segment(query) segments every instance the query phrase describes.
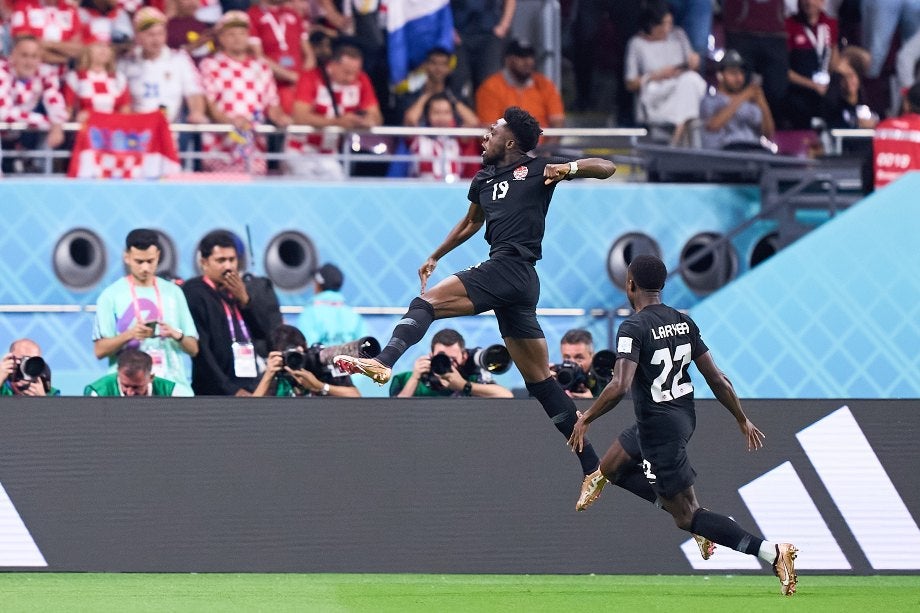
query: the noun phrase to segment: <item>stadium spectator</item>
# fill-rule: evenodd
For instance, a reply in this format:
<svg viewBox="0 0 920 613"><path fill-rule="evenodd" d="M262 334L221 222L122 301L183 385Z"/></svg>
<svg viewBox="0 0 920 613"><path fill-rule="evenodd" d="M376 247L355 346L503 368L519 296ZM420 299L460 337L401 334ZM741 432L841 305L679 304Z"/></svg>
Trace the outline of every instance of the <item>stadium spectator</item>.
<svg viewBox="0 0 920 613"><path fill-rule="evenodd" d="M82 0L80 4L79 13L84 29L84 43L88 45L95 41L103 41L111 44L117 57L130 48L133 37L133 30L130 13L116 0Z"/></svg>
<svg viewBox="0 0 920 613"><path fill-rule="evenodd" d="M610 379L611 372L598 372L594 367L595 351L593 337L589 331L584 329L571 329L566 332L560 341L561 363L549 367L559 381L559 370L566 369L574 371L565 373L572 378L568 385L563 385L566 394L573 398L596 398Z"/></svg>
<svg viewBox="0 0 920 613"><path fill-rule="evenodd" d="M667 0L676 25L681 28L686 34L694 51L704 59L708 52L708 40L712 30L713 0Z"/></svg>
<svg viewBox="0 0 920 613"><path fill-rule="evenodd" d="M629 41L627 48L625 80L627 89L638 93L636 120L653 125L666 125L675 127L671 136L671 145L683 144L689 137L689 123L699 117L700 103L706 92L706 84L698 72L700 57L693 51L683 30L674 27L670 10L664 0L654 0L644 5L640 13L640 32Z"/></svg>
<svg viewBox="0 0 920 613"><path fill-rule="evenodd" d="M454 23L454 37L457 66L455 76L458 86L464 94L468 96L477 91L485 80L502 68L502 56L506 38L509 33L516 9L517 0L451 0L450 4ZM489 125L500 114L488 116L484 124Z"/></svg>
<svg viewBox="0 0 920 613"><path fill-rule="evenodd" d="M459 94L458 90L453 87L451 63L451 53L443 47L435 47L428 52L422 67L426 77L424 82L418 90L404 96L400 101L400 107L405 109L402 115L404 126L417 126L422 124L425 118L424 110L429 98L436 94L444 94L451 104L456 126L472 127L480 124L478 117L467 101Z"/></svg>
<svg viewBox="0 0 920 613"><path fill-rule="evenodd" d="M541 126L556 128L563 127L565 119L563 103L558 90L549 78L535 70L535 48L528 43L515 40L509 43L504 55L504 68L485 79L476 91L476 111L480 122L484 125L489 125L503 115L506 108L516 106L530 112Z"/></svg>
<svg viewBox="0 0 920 613"><path fill-rule="evenodd" d="M756 80L749 81L741 55L736 50L727 50L721 60L717 74L718 87L716 92L707 95L701 103L700 118L702 123L701 142L703 149L749 149L764 152L762 138L772 139L775 131L774 121L761 86Z"/></svg>
<svg viewBox="0 0 920 613"><path fill-rule="evenodd" d="M248 11L251 24L252 42L256 48L256 54L269 65L275 80L281 105L286 114L291 112L297 83L301 72L315 68L316 62L308 39L309 21L291 7L288 0L266 0L265 2L251 6Z"/></svg>
<svg viewBox="0 0 920 613"><path fill-rule="evenodd" d="M298 83L292 114L294 123L318 128L335 126L350 130L359 130L381 125L382 115L376 95L369 79L362 69L363 56L359 48L349 41L340 41L335 45L333 55L325 65L304 73ZM341 137L336 134L291 135L287 140L286 151L289 155L287 162L291 173L319 180L337 180L345 177L345 172L341 162L332 157L341 150Z"/></svg>
<svg viewBox="0 0 920 613"><path fill-rule="evenodd" d="M181 50L173 50L166 46L166 16L156 8L145 6L135 13L133 21L138 46L119 63L119 70L125 74L132 100L132 110L143 113L162 110L171 124L182 119L189 123L207 123L206 104L198 71L187 53Z"/></svg>
<svg viewBox="0 0 920 613"><path fill-rule="evenodd" d="M107 374L86 386L84 390L84 396L114 397L139 396L180 396L180 388L173 382L153 374L153 361L150 355L138 349L125 349L118 354L116 372Z"/></svg>
<svg viewBox="0 0 920 613"><path fill-rule="evenodd" d="M185 363L185 354L195 357L199 350L199 334L183 292L178 286L156 275L161 251L158 234L150 229L137 228L126 235L123 259L128 274L106 287L98 298L93 329L94 354L99 359L108 358L110 375L115 371L118 355L128 349L140 349L152 359L152 373L175 383L178 388L176 395L192 395Z"/></svg>
<svg viewBox="0 0 920 613"><path fill-rule="evenodd" d="M321 30L315 30L309 34L309 41L315 60L317 68L325 65L332 56L332 38L325 32Z"/></svg>
<svg viewBox="0 0 920 613"><path fill-rule="evenodd" d="M195 395L225 395L250 396L259 382L259 361L265 357L257 354L255 341L261 339L267 344L272 322L281 314L271 312L265 302L251 300L244 280L239 273L238 251L233 235L226 231L216 230L203 237L199 245L199 264L203 274L187 281L183 287L195 325L200 335L200 351L192 360L192 387Z"/></svg>
<svg viewBox="0 0 920 613"><path fill-rule="evenodd" d="M318 374L309 368L311 352L306 339L298 328L287 325L281 325L272 332L271 339L272 350L267 357L266 369L252 396L311 396L360 397L360 392L353 384L350 376L334 376L330 369L323 364Z"/></svg>
<svg viewBox="0 0 920 613"><path fill-rule="evenodd" d="M310 303L306 305L297 320L297 327L306 337L321 345L337 345L355 340L367 335L366 324L360 314L347 304L341 291L344 281L344 275L338 266L326 262L314 273L313 286L314 295Z"/></svg>
<svg viewBox="0 0 920 613"><path fill-rule="evenodd" d="M60 396L62 392L51 385L51 374L50 369L42 357L41 349L35 341L23 337L11 343L8 353L0 360L0 396Z"/></svg>
<svg viewBox="0 0 920 613"><path fill-rule="evenodd" d="M479 151L478 140L446 135L415 135L409 140L409 150L416 156L411 163L409 175L418 178L452 182L461 177L472 177L481 165L477 163L465 163L460 157L475 157ZM421 123L422 127L453 128L457 127L456 108L446 93L438 93L428 97L423 109L423 119Z"/></svg>
<svg viewBox="0 0 920 613"><path fill-rule="evenodd" d="M468 367L469 353L466 348L464 338L456 330L445 328L436 333L431 339L431 352L416 359L412 370L394 375L390 384L389 396L394 397L429 397L433 396L510 398L514 395L510 390L494 382L489 372L474 366Z"/></svg>
<svg viewBox="0 0 920 613"><path fill-rule="evenodd" d="M869 107L862 84L867 64L868 56L864 50L851 46L842 51L821 105L822 115L827 129L848 128L873 128L879 122L879 113Z"/></svg>
<svg viewBox="0 0 920 613"><path fill-rule="evenodd" d="M167 40L167 46L175 50L183 50L198 62L214 50L213 33L209 24L202 21L196 17L197 10L201 5L200 0L175 0L174 7L175 12L168 19L166 24Z"/></svg>
<svg viewBox="0 0 920 613"><path fill-rule="evenodd" d="M82 49L84 28L76 4L63 0L15 0L12 4L9 32L14 40L24 36L33 37L41 42L41 58L43 62L59 67L61 75L70 60L78 58Z"/></svg>
<svg viewBox="0 0 920 613"><path fill-rule="evenodd" d="M131 103L125 76L117 71L114 50L110 42L94 40L85 46L76 69L68 72L65 76L63 94L71 115L77 122L84 122L91 112L110 113L125 113L131 111Z"/></svg>
<svg viewBox="0 0 920 613"><path fill-rule="evenodd" d="M782 107L788 86L789 55L787 45L784 4L783 0L722 0L722 19L725 32L726 48L736 49L745 60L749 70L761 75L764 94L775 118Z"/></svg>
<svg viewBox="0 0 920 613"><path fill-rule="evenodd" d="M878 189L895 180L908 171L920 169L920 83L914 83L907 91L904 103L905 109L901 116L884 120L876 126L873 141L874 175L874 188Z"/></svg>
<svg viewBox="0 0 920 613"><path fill-rule="evenodd" d="M229 11L220 18L215 27L219 51L214 56L203 59L200 65L201 75L211 117L217 123L233 124L235 130L227 134L204 133L202 137L203 153L219 156L205 158L202 162L202 169L213 172L244 172L255 175L266 175L267 165L264 153L267 147L264 136L257 134L254 129L267 119L283 130L290 124L292 119L282 111L271 69L265 61L252 55L249 45L250 16L241 11Z"/></svg>
<svg viewBox="0 0 920 613"><path fill-rule="evenodd" d="M35 37L26 35L17 39L8 59L0 59L0 122L25 122L30 128L44 131L7 131L2 134L3 148L6 152L13 151L39 150L46 148L54 149L64 142L63 124L68 118L66 103L60 88L57 69L41 62L41 44ZM3 160L3 172L34 170L34 164L20 159L14 159L7 153Z"/></svg>
<svg viewBox="0 0 920 613"><path fill-rule="evenodd" d="M757 537L743 529L731 518L700 507L693 487L696 474L689 461L686 448L695 428L694 388L686 371L688 359L692 359L719 401L733 415L750 452L763 447L764 435L746 416L730 381L716 365L694 322L687 316L661 302L660 294L667 276L666 268L658 257L640 255L633 259L628 268L626 293L635 313L621 324L617 336L617 354L612 381L575 424L569 443L576 452L582 449L584 437L590 423L615 407L631 388L637 421L641 453L648 467L648 474L655 475L654 489L664 509L671 514L678 528L764 561L771 565L781 584L781 595L790 596L796 593L797 581L794 565L797 549L791 543L773 543ZM635 459L622 453L614 457L608 452L596 474L599 491L606 480L635 465ZM677 332L658 336L655 331L667 327ZM669 390L662 390L661 380L674 381Z"/></svg>
<svg viewBox="0 0 920 613"><path fill-rule="evenodd" d="M812 127L812 117L817 115L823 97L827 91L831 74L838 61L837 47L839 39L837 22L823 12L824 0L798 0L798 13L786 19L787 43L789 51L789 86L787 91L786 102L782 111L784 129L807 129Z"/></svg>

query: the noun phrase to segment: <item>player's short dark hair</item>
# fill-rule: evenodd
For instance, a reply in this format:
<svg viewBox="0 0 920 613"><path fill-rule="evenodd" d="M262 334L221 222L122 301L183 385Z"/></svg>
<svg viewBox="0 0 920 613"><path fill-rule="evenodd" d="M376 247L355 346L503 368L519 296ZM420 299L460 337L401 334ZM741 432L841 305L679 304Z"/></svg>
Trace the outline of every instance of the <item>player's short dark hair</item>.
<svg viewBox="0 0 920 613"><path fill-rule="evenodd" d="M460 333L453 329L445 328L436 333L432 338L431 343L432 350L435 344L439 344L447 346L459 345L461 351L465 350L465 341Z"/></svg>
<svg viewBox="0 0 920 613"><path fill-rule="evenodd" d="M521 151L526 152L530 151L535 148L539 141L542 131L538 122L530 113L519 107L513 106L506 109L503 116L507 126L516 140Z"/></svg>
<svg viewBox="0 0 920 613"><path fill-rule="evenodd" d="M131 249L132 247L141 250L145 250L152 246L156 246L160 250L159 236L155 231L144 228L138 228L130 231L126 237L125 243L126 251Z"/></svg>
<svg viewBox="0 0 920 613"><path fill-rule="evenodd" d="M638 22L639 27L645 34L649 34L653 28L664 21L665 16L671 13L670 8L665 0L644 0L640 7Z"/></svg>
<svg viewBox="0 0 920 613"><path fill-rule="evenodd" d="M214 230L203 237L200 242L198 250L202 258L209 258L215 247L230 248L234 248L239 256L239 250L235 237L231 232L224 230Z"/></svg>
<svg viewBox="0 0 920 613"><path fill-rule="evenodd" d="M629 265L628 270L637 286L641 289L651 291L659 291L664 287L667 276L667 270L662 260L657 257L650 255L640 255L635 257Z"/></svg>
<svg viewBox="0 0 920 613"><path fill-rule="evenodd" d="M152 372L153 362L150 355L138 349L129 348L123 350L118 354L117 365L117 371L132 375L140 373L148 374Z"/></svg>
<svg viewBox="0 0 920 613"><path fill-rule="evenodd" d="M560 342L562 344L584 344L593 350L593 336L588 330L582 329L571 329L564 334Z"/></svg>
<svg viewBox="0 0 920 613"><path fill-rule="evenodd" d="M285 324L281 324L272 331L270 342L273 351L283 351L289 348L300 346L306 349L308 345L304 335L298 328Z"/></svg>

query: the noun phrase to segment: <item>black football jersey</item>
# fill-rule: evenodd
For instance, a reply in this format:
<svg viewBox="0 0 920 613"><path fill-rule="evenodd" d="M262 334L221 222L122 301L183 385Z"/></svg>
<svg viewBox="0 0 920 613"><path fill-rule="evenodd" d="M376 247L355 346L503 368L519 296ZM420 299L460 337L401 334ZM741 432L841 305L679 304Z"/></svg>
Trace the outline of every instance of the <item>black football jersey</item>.
<svg viewBox="0 0 920 613"><path fill-rule="evenodd" d="M485 238L490 246L490 256L499 253L512 253L531 261L539 260L542 256L542 241L545 229L545 219L556 184L544 185L544 167L551 163L568 163L565 159L526 156L514 163L504 167L489 166L479 171L473 179L469 191L469 200L481 206L485 215Z"/></svg>
<svg viewBox="0 0 920 613"><path fill-rule="evenodd" d="M676 411L687 414L694 414L694 390L688 370L690 362L708 351L697 326L690 317L664 304L652 304L624 320L618 331L616 349L617 359L627 359L636 363L637 367L631 390L635 406L635 412L643 438L653 434L642 427L655 422L657 417L666 417L668 413Z"/></svg>

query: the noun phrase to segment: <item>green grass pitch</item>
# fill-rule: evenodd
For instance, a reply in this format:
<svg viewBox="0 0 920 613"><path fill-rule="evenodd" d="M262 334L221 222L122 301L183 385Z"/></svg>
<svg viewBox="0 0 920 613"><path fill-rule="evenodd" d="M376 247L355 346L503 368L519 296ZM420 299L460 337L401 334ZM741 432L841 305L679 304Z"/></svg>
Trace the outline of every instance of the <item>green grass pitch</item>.
<svg viewBox="0 0 920 613"><path fill-rule="evenodd" d="M773 576L727 575L701 576L465 575L383 574L124 574L80 573L0 573L0 609L5 612L141 612L145 611L200 612L223 611L316 612L475 612L603 611L632 612L717 612L794 611L846 613L862 612L920 611L920 576L800 576L798 593L789 599L779 595L779 583Z"/></svg>

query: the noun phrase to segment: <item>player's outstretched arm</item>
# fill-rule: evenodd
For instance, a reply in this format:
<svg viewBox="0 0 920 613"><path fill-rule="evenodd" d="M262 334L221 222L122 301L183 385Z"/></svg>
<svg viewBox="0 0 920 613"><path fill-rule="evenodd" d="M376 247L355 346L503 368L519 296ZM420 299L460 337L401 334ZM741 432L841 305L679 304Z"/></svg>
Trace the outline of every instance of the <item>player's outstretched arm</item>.
<svg viewBox="0 0 920 613"><path fill-rule="evenodd" d="M477 233L484 223L485 218L484 213L480 205L471 202L466 215L452 228L442 243L421 266L418 271L421 283L421 290L423 294L428 280L435 269L439 260L445 255Z"/></svg>
<svg viewBox="0 0 920 613"><path fill-rule="evenodd" d="M630 387L637 367L637 363L624 359L617 359L615 364L611 381L607 385L588 410L579 416L568 442L574 451L579 452L583 449L585 435L589 424L593 421L618 405Z"/></svg>
<svg viewBox="0 0 920 613"><path fill-rule="evenodd" d="M728 409L735 418L742 433L746 438L749 450L756 450L763 446L764 435L747 417L742 409L740 400L737 395L732 384L725 374L717 367L710 353L710 351L694 359L695 364L720 403Z"/></svg>
<svg viewBox="0 0 920 613"><path fill-rule="evenodd" d="M588 178L607 179L616 172L616 165L609 160L601 158L586 158L563 164L547 164L544 170L545 184L548 185L564 179L581 178Z"/></svg>

